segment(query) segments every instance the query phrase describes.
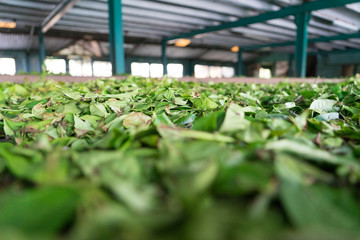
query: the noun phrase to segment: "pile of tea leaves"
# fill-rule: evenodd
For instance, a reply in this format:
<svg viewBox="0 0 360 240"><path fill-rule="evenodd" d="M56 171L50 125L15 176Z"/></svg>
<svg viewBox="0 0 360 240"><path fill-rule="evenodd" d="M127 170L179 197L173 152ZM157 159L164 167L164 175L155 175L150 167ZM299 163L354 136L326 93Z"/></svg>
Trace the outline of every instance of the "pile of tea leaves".
<svg viewBox="0 0 360 240"><path fill-rule="evenodd" d="M275 85L182 82L172 79L155 80L130 76L122 81L100 79L92 82L70 83L47 81L17 83L0 83L0 238L13 240L44 239L94 240L101 239L214 240L309 239L359 239L360 223L360 79L353 78L340 83L282 83Z"/></svg>

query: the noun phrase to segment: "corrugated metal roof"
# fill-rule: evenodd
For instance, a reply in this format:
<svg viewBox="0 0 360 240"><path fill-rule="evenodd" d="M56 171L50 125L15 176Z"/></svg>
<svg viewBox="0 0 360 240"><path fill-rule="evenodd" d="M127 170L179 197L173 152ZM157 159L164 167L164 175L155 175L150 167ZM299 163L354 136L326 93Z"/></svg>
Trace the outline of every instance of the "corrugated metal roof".
<svg viewBox="0 0 360 240"><path fill-rule="evenodd" d="M127 48L127 53L144 56L157 56L161 53L159 46L150 47L151 44L159 44L162 38L210 26L214 26L222 23L260 14L267 11L275 11L281 8L302 3L301 0L183 0L122 0L123 6L124 34L127 39L137 38L137 42L127 41L135 49ZM214 59L227 61L233 58L233 54L228 51L228 55L217 52L223 50L223 52L235 45L242 46L290 41L295 40L296 34L296 26L291 16L285 19L276 19L261 23L252 24L245 27L240 27L202 35L192 40L192 50L182 49L175 49L168 52L171 58L187 58ZM52 28L45 36L55 36L55 32L58 37L45 37L46 50L51 53L69 45L72 41L69 36L75 39L83 39L85 35L108 35L108 9L107 0L79 0ZM26 49L30 40L29 35L31 26L39 26L49 13L59 4L62 0L0 0L0 19L7 19L16 20L19 29L25 30L22 34L16 35L12 33L0 34L0 49ZM341 33L352 33L360 30L360 2L339 8L322 10L313 12L309 28L309 38L337 35ZM319 43L310 45L311 50L327 50L359 48L360 43L358 39L343 41L334 41L330 43ZM31 42L31 49L37 49L37 41L35 37ZM291 47L284 47L277 50L291 51ZM197 49L196 47L210 48L207 52L202 48ZM62 37L63 33L66 37Z"/></svg>

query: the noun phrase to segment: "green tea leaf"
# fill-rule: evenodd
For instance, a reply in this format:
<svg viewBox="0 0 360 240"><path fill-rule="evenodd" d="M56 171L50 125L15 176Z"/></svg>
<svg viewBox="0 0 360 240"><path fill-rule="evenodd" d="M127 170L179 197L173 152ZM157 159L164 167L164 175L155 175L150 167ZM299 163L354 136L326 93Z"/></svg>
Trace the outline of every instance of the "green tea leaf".
<svg viewBox="0 0 360 240"><path fill-rule="evenodd" d="M221 132L232 132L246 129L250 124L250 122L244 118L245 114L241 106L235 104L231 104L228 109L227 109L225 118L223 123L220 129Z"/></svg>
<svg viewBox="0 0 360 240"><path fill-rule="evenodd" d="M332 111L333 107L337 102L333 100L327 99L318 99L314 101L313 101L310 106L309 109L310 109L321 114L331 111Z"/></svg>
<svg viewBox="0 0 360 240"><path fill-rule="evenodd" d="M1 229L17 229L29 234L42 233L52 233L59 230L67 225L70 221L75 212L79 199L79 195L74 189L63 187L51 187L42 189L26 191L22 193L3 192L0 196L0 225Z"/></svg>
<svg viewBox="0 0 360 240"><path fill-rule="evenodd" d="M82 97L82 96L79 92L71 91L73 90L68 90L64 89L63 91L62 89L62 93L66 96L74 100L78 100L77 101L81 99Z"/></svg>
<svg viewBox="0 0 360 240"><path fill-rule="evenodd" d="M41 103L39 103L32 108L32 113L34 116L35 117L41 119L42 119L44 112L45 114L45 109Z"/></svg>
<svg viewBox="0 0 360 240"><path fill-rule="evenodd" d="M91 104L90 106L90 110L91 114L97 116L102 117L106 117L110 114L106 111L106 109L103 104L99 103L94 103L96 104Z"/></svg>
<svg viewBox="0 0 360 240"><path fill-rule="evenodd" d="M137 127L141 128L143 127L147 127L151 124L152 120L152 118L142 113L138 112L132 112L123 119L123 123L124 127L129 128Z"/></svg>
<svg viewBox="0 0 360 240"><path fill-rule="evenodd" d="M360 224L360 208L349 190L345 189L334 189L330 187L321 185L307 185L303 180L302 170L286 162L290 160L282 158L277 163L278 174L281 180L280 196L288 215L295 225L301 229L311 229L315 230L326 229L330 227L336 229L350 229L354 230L359 228Z"/></svg>
<svg viewBox="0 0 360 240"><path fill-rule="evenodd" d="M327 113L316 116L315 119L322 121L329 121L339 119L340 116L339 113L335 112L336 113Z"/></svg>

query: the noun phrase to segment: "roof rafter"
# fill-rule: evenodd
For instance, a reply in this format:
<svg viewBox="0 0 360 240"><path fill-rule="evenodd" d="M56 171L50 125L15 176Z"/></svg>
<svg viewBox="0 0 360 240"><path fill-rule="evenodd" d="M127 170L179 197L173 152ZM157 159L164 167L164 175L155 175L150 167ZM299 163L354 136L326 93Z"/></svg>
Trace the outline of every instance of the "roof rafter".
<svg viewBox="0 0 360 240"><path fill-rule="evenodd" d="M330 1L326 0L317 0L319 1L310 2L299 5L289 7L276 11L263 13L256 16L244 18L234 21L214 26L207 27L203 29L181 34L174 36L165 38L166 41L172 40L180 38L189 38L201 34L233 28L245 26L255 23L262 22L273 19L284 18L291 15L295 15L299 13L312 11L343 6L347 4L358 2L357 0L334 0Z"/></svg>
<svg viewBox="0 0 360 240"><path fill-rule="evenodd" d="M337 41L346 40L354 38L360 38L360 32L356 32L358 33L344 34L342 34L334 36L323 37L308 39L309 43L328 42L333 41ZM241 48L246 51L247 51L259 49L269 47L273 48L274 47L279 47L286 46L295 45L295 41L288 41L284 42L268 44L256 45L244 47Z"/></svg>
<svg viewBox="0 0 360 240"><path fill-rule="evenodd" d="M53 26L70 10L79 0L63 0L57 5L43 21L41 24L41 30L44 34L45 33Z"/></svg>

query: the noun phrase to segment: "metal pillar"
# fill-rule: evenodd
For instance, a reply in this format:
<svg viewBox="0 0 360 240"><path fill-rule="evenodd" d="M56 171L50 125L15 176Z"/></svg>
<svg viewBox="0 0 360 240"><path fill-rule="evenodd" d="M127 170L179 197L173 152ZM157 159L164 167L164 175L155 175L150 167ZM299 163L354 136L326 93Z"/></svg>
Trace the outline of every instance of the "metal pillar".
<svg viewBox="0 0 360 240"><path fill-rule="evenodd" d="M65 60L66 68L66 74L69 74L70 70L69 63L69 59L67 58L63 59Z"/></svg>
<svg viewBox="0 0 360 240"><path fill-rule="evenodd" d="M316 76L323 77L322 70L323 65L324 67L324 54L320 52L317 52L316 55Z"/></svg>
<svg viewBox="0 0 360 240"><path fill-rule="evenodd" d="M353 74L355 77L358 73L359 65L358 64L354 64L354 70Z"/></svg>
<svg viewBox="0 0 360 240"><path fill-rule="evenodd" d="M244 71L242 70L244 70L242 57L242 51L240 48L239 51L237 53L237 59L236 70L236 74L237 76L241 76L244 75Z"/></svg>
<svg viewBox="0 0 360 240"><path fill-rule="evenodd" d="M39 56L40 72L42 72L46 69L43 69L44 62L46 57L46 52L44 42L44 35L40 27L38 30L38 34Z"/></svg>
<svg viewBox="0 0 360 240"><path fill-rule="evenodd" d="M161 43L161 53L163 68L163 74L164 76L167 75L167 57L166 52L167 42L166 40L162 40Z"/></svg>
<svg viewBox="0 0 360 240"><path fill-rule="evenodd" d="M271 77L276 77L277 76L276 73L276 66L277 62L275 61L271 63L271 68L270 69L271 73Z"/></svg>
<svg viewBox="0 0 360 240"><path fill-rule="evenodd" d="M189 61L188 66L188 76L189 76L193 77L194 75L194 66L195 66L193 62L194 61Z"/></svg>
<svg viewBox="0 0 360 240"><path fill-rule="evenodd" d="M296 48L295 53L295 73L296 77L306 77L307 52L308 44L308 25L310 18L311 14L308 12L303 12L305 13L300 13L295 16L295 22L297 26Z"/></svg>
<svg viewBox="0 0 360 240"><path fill-rule="evenodd" d="M122 13L122 0L108 0L109 20L109 31L110 53L110 57L112 65L112 69L113 75L125 74L125 56L124 43Z"/></svg>
<svg viewBox="0 0 360 240"><path fill-rule="evenodd" d="M127 60L124 62L126 62L125 67L125 73L127 74L131 74L131 63L134 62L129 59L125 59Z"/></svg>
<svg viewBox="0 0 360 240"><path fill-rule="evenodd" d="M294 73L293 68L294 70L294 56L293 54L289 54L289 58L288 62L289 66L288 75L290 77L292 77Z"/></svg>
<svg viewBox="0 0 360 240"><path fill-rule="evenodd" d="M191 60L187 60L183 62L183 67L184 65L183 72L183 76L193 76L194 74L194 68L193 61Z"/></svg>
<svg viewBox="0 0 360 240"><path fill-rule="evenodd" d="M28 73L32 72L30 70L30 54L28 53L27 52L25 56L26 58L26 72Z"/></svg>

